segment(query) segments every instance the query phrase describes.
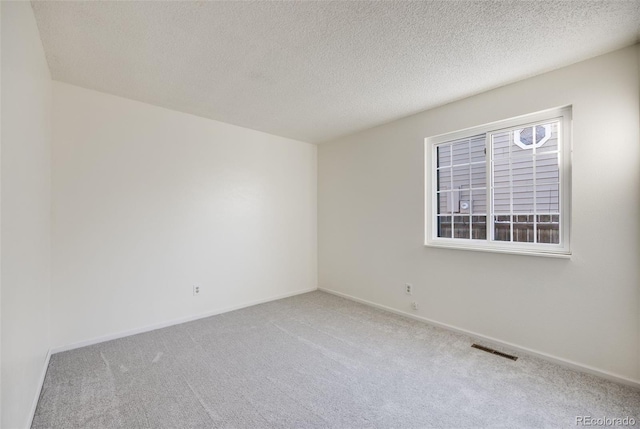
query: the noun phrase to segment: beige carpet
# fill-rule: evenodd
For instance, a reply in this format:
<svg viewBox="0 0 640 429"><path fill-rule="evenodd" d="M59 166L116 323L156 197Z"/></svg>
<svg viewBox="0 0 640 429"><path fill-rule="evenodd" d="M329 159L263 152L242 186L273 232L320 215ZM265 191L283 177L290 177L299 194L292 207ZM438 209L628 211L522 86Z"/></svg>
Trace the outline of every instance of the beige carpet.
<svg viewBox="0 0 640 429"><path fill-rule="evenodd" d="M471 348L470 338L320 292L314 292L172 327L53 355L33 424L34 428L433 428L549 428L576 427L576 416L623 418L629 416L640 422L640 391L522 355L516 362Z"/></svg>

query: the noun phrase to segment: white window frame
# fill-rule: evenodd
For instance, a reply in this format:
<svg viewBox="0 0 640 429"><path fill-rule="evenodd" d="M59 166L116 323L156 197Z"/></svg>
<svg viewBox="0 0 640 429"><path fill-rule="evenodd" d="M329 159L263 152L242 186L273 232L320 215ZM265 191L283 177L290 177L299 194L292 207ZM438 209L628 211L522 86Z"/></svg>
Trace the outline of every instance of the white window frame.
<svg viewBox="0 0 640 429"><path fill-rule="evenodd" d="M449 133L425 138L425 246L496 252L558 257L571 257L570 241L571 209L571 161L572 145L571 141L572 115L572 106L564 106L508 119ZM559 173L560 186L559 190L560 218L559 226L560 244L493 241L494 228L492 200L493 201L490 138L493 133L522 128L546 122L556 119L559 123ZM435 189L437 181L436 158L436 148L438 144L480 135L485 133L486 165L486 183L487 207L486 220L487 240L437 237L437 190Z"/></svg>

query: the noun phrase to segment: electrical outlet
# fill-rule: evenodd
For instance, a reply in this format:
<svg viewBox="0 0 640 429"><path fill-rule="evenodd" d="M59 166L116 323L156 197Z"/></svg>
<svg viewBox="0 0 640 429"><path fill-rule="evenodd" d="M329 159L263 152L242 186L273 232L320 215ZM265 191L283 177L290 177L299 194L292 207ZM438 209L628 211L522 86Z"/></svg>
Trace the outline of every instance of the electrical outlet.
<svg viewBox="0 0 640 429"><path fill-rule="evenodd" d="M414 301L412 304L413 310L418 310L419 308L418 303Z"/></svg>
<svg viewBox="0 0 640 429"><path fill-rule="evenodd" d="M198 296L200 294L201 286L198 284L194 284L193 287L193 296Z"/></svg>
<svg viewBox="0 0 640 429"><path fill-rule="evenodd" d="M405 286L405 290L406 294L411 295L412 295L412 285L408 283L406 283Z"/></svg>

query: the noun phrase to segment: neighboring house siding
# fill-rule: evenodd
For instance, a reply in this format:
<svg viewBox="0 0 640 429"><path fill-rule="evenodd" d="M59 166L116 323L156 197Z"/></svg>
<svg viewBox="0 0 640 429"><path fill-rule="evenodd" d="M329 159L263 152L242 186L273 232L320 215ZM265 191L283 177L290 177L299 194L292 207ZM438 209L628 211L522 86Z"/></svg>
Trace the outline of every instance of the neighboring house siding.
<svg viewBox="0 0 640 429"><path fill-rule="evenodd" d="M554 214L559 213L559 170L557 154L558 144L556 124L551 127L551 136L541 147L537 148L537 155L534 160L532 149L524 149L515 144L513 140L514 133L510 131L502 133L494 134L493 142L494 160L494 214L531 214L535 213ZM486 214L486 168L484 151L485 141L483 136L461 140L439 150L440 167L438 171L439 188L441 192L439 200L440 213L479 214ZM511 211L511 186L513 186L513 211ZM535 169L535 186L532 185ZM509 159L509 147L511 147L511 159ZM537 202L534 210L534 194Z"/></svg>

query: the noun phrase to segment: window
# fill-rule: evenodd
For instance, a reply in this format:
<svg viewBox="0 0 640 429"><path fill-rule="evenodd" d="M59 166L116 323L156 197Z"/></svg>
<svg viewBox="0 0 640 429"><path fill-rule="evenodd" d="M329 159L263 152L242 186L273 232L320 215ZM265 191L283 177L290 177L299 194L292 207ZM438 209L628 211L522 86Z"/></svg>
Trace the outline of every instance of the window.
<svg viewBox="0 0 640 429"><path fill-rule="evenodd" d="M571 107L532 114L470 129L425 139L426 177L426 245L546 255L569 255L570 185L570 153Z"/></svg>

